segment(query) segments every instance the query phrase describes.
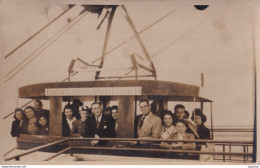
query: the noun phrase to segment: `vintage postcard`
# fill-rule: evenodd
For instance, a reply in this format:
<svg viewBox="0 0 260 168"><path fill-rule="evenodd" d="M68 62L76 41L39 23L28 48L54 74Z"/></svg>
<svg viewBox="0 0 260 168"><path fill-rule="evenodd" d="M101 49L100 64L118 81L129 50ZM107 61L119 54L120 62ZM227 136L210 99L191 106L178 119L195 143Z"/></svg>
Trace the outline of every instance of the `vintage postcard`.
<svg viewBox="0 0 260 168"><path fill-rule="evenodd" d="M259 33L259 2L239 0L235 1L216 1L124 0L80 0L55 1L33 0L1 0L0 7L1 102L1 165L23 164L27 165L38 164L146 164L150 165L161 164L212 164L241 164L252 165L257 164L257 141L256 130L257 126L256 95L256 68L258 49L257 45Z"/></svg>

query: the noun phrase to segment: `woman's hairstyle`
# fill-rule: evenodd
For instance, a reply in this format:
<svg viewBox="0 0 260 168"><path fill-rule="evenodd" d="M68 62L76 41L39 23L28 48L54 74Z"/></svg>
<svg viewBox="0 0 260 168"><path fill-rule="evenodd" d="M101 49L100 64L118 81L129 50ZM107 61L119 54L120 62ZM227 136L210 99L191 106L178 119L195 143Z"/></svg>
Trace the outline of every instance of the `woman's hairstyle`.
<svg viewBox="0 0 260 168"><path fill-rule="evenodd" d="M179 123L180 122L184 124L186 128L188 128L188 124L182 119L178 119L180 120L176 120L175 124Z"/></svg>
<svg viewBox="0 0 260 168"><path fill-rule="evenodd" d="M202 124L203 123L205 123L207 119L206 115L204 114L203 113L202 109L198 108L195 108L195 110L193 110L192 117L191 118L194 122L194 112L195 114L196 115L201 117Z"/></svg>
<svg viewBox="0 0 260 168"><path fill-rule="evenodd" d="M172 118L174 122L174 117L172 112L169 110L163 110L162 113L161 117L163 125L165 124L164 121L164 116L166 115L170 115Z"/></svg>
<svg viewBox="0 0 260 168"><path fill-rule="evenodd" d="M13 115L14 119L16 119L17 121L16 114L17 112L21 112L22 114L22 119L25 119L25 115L24 111L20 108L16 108L14 113L14 117Z"/></svg>
<svg viewBox="0 0 260 168"><path fill-rule="evenodd" d="M35 111L34 107L30 106L26 106L28 107L25 107L24 112L28 109L31 109L34 113L35 115Z"/></svg>
<svg viewBox="0 0 260 168"><path fill-rule="evenodd" d="M49 125L47 117L43 114L41 115L37 118L36 126L39 128L42 127L39 123L40 118L44 117L46 120L46 124L49 128Z"/></svg>

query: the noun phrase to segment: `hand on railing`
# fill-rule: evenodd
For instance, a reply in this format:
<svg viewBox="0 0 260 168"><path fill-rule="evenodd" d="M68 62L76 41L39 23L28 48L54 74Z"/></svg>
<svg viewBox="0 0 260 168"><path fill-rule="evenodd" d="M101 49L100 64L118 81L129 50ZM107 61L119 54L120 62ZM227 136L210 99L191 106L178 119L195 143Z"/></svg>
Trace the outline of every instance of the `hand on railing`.
<svg viewBox="0 0 260 168"><path fill-rule="evenodd" d="M98 144L99 141L97 140L92 140L91 143L91 145L95 145ZM95 138L101 138L96 134L95 134Z"/></svg>

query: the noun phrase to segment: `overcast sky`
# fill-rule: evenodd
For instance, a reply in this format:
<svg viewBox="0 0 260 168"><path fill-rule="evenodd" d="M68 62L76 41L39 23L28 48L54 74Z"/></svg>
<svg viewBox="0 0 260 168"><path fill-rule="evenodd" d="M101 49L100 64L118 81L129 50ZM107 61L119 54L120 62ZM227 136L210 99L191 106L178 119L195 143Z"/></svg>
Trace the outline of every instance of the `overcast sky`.
<svg viewBox="0 0 260 168"><path fill-rule="evenodd" d="M192 3L185 1L173 1L127 4L126 7L136 27L140 31L172 11L170 15L142 33L141 37L156 67L159 80L176 82L200 86L200 74L204 72L205 85L200 91L200 96L213 100L214 126L237 126L252 127L254 110L254 63L253 30L255 26L253 19L255 15L254 1L241 1L217 1L213 3L205 10L201 11L195 9ZM94 14L89 13L85 16L38 56L36 57L37 52L26 60L23 65L35 58L12 78L5 83L15 71L6 77L4 76L8 73L63 27L81 11L82 7L76 6L56 22L5 60L5 55L66 9L66 5L55 2L49 3L40 0L26 1L9 1L5 0L0 2L0 48L1 62L1 108L1 119L15 108L17 103L17 89L24 85L47 82L59 82L67 77L67 71L71 60L79 57L89 63L101 56L106 26L108 18L103 24L100 30L95 30L105 14L105 10L99 18ZM113 21L108 50L112 48L123 41L127 40L126 44L115 51L106 56L104 67L127 68L131 66L129 55L134 52L144 56L136 40L128 40L133 34L125 19L125 14L121 7L118 7ZM72 81L94 80L94 73L82 73L72 78ZM7 125L11 123L12 117L2 122ZM208 106L204 113L209 114ZM9 136L9 127L5 134Z"/></svg>

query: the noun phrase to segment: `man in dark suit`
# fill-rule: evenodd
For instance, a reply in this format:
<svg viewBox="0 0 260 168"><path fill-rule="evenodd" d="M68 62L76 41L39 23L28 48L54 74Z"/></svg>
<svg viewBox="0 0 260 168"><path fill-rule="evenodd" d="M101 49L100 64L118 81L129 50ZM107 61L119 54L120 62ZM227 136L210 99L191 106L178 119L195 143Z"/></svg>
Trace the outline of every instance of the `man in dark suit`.
<svg viewBox="0 0 260 168"><path fill-rule="evenodd" d="M93 102L91 106L92 111L94 114L94 116L88 118L86 122L86 135L87 137L104 138L109 138L114 137L115 133L115 124L114 119L110 116L103 115L102 112L101 102ZM93 145L98 144L103 145L106 143L103 141L91 141L92 146Z"/></svg>

